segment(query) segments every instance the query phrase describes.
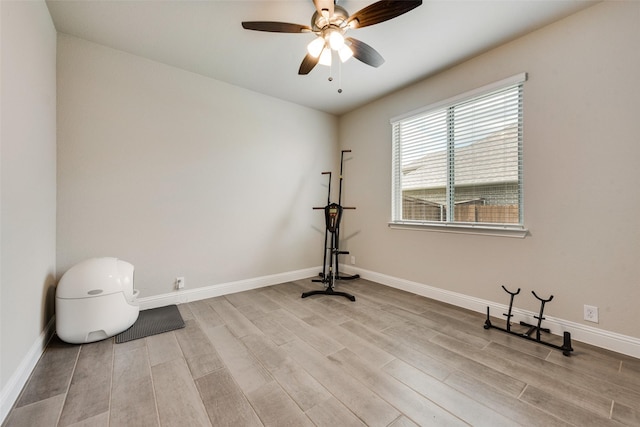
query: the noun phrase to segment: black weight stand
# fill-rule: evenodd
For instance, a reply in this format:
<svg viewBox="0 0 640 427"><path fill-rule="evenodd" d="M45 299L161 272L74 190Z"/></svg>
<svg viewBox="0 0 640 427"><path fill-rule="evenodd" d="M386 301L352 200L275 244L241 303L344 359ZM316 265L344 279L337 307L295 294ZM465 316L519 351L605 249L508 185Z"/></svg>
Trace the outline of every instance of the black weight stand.
<svg viewBox="0 0 640 427"><path fill-rule="evenodd" d="M339 251L339 229L343 211L345 209L356 209L353 207L345 207L341 206L343 158L345 152L349 152L352 150L343 150L341 155L340 182L338 203L331 203L331 172L324 172L321 174L328 174L329 178L327 204L325 207L314 207L313 209L320 210L324 210L325 218L325 238L323 258L323 270L320 274L321 279L314 279L311 281L325 284L325 289L305 292L300 296L303 298L314 295L333 295L345 297L352 301L356 301L353 295L343 292L335 291L334 286L336 280L349 280L359 278L359 275L351 276L340 276L338 271L338 256L350 253L349 251ZM329 260L327 264L327 254L329 254Z"/></svg>
<svg viewBox="0 0 640 427"><path fill-rule="evenodd" d="M543 319L543 315L545 304L553 299L553 294L547 299L540 298L533 290L532 293L541 303L540 311L538 316L533 317L538 320L537 325L532 325L521 321L520 325L530 328L524 333L520 333L511 331L511 324L512 310L514 298L520 292L520 288L515 292L510 292L503 285L502 287L510 296L510 301L508 314L502 314L507 317L506 324L506 329L493 325L490 320L490 308L487 306L487 315L484 327L485 329L494 328L522 338L542 344L562 351L564 356L569 356L573 349L571 345L571 336L569 332L564 332L563 337L563 345L561 346L546 342L541 340L541 331L550 333L549 329L540 327ZM535 338L530 336L535 332Z"/></svg>

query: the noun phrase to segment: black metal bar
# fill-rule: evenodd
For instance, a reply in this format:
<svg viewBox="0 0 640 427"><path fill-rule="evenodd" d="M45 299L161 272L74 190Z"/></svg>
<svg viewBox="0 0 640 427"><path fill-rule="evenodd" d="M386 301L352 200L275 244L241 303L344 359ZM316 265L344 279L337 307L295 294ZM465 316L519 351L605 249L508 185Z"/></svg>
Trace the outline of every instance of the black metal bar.
<svg viewBox="0 0 640 427"><path fill-rule="evenodd" d="M519 294L521 289L519 287L516 292L510 292L503 284L502 287L509 295L510 293L510 301L509 306L508 313L503 315L507 317L506 326L507 331L510 331L511 325L511 317L513 317L512 311L513 303L515 295Z"/></svg>
<svg viewBox="0 0 640 427"><path fill-rule="evenodd" d="M326 263L326 258L328 249L327 245L328 235L328 230L326 227L325 229L324 245L323 260L323 270L321 274L321 277L325 277L326 273L325 269ZM323 176L324 175L328 174L329 176L327 198L327 205L331 204L330 203L331 191L331 180L332 174L330 171L322 172Z"/></svg>
<svg viewBox="0 0 640 427"><path fill-rule="evenodd" d="M342 190L343 170L343 165L344 153L349 153L352 151L350 150L342 150L341 153L340 171L339 180L339 189L338 204L342 205L341 204Z"/></svg>
<svg viewBox="0 0 640 427"><path fill-rule="evenodd" d="M541 306L539 316L534 316L534 318L538 319L538 323L536 329L536 339L540 341L540 337L541 323L544 318L543 315L545 304L546 302L550 302L553 298L552 294L549 299L546 300L537 296L537 295L533 290L532 293L537 300L541 301Z"/></svg>
<svg viewBox="0 0 640 427"><path fill-rule="evenodd" d="M487 307L487 316L485 322L484 328L487 329L491 328L492 326L492 324L490 320L490 315L489 311L490 309L491 308Z"/></svg>
<svg viewBox="0 0 640 427"><path fill-rule="evenodd" d="M341 205L342 192L343 178L343 174L344 154L352 152L350 150L342 150L341 153L340 168L339 183L339 187L338 204ZM350 275L341 275L339 268L339 260L336 255L335 265L336 263L336 278L340 280L352 280L360 278L360 274ZM349 251L339 251L339 228L336 232L336 248L337 254L349 254ZM343 207L343 209L355 209L355 207Z"/></svg>
<svg viewBox="0 0 640 427"><path fill-rule="evenodd" d="M563 335L563 346L562 344L561 350L563 351L563 355L568 356L569 356L571 351L573 351L573 349L571 345L571 337L570 333L565 331Z"/></svg>
<svg viewBox="0 0 640 427"><path fill-rule="evenodd" d="M318 290L306 292L302 294L302 298L305 298L309 296L316 295L329 295L342 296L352 301L355 301L355 297L353 295L343 292L336 291L331 287L326 288L328 289L322 290Z"/></svg>

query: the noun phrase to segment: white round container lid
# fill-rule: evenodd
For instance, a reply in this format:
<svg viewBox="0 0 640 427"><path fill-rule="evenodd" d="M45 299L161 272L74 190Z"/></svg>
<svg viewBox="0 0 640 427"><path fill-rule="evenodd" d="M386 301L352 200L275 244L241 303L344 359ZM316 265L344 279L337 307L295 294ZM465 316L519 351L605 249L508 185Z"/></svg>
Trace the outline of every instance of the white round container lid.
<svg viewBox="0 0 640 427"><path fill-rule="evenodd" d="M87 298L127 291L133 292L133 276L134 268L130 263L111 257L103 257L101 258L92 258L81 262L72 267L63 275L58 284L56 292L56 297L65 299L70 298Z"/></svg>

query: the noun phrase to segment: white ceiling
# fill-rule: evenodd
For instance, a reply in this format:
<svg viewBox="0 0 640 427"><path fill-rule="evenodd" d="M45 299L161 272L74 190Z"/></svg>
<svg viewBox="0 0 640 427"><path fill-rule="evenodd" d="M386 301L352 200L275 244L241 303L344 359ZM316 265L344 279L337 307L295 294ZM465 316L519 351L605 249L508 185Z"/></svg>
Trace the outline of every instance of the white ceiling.
<svg viewBox="0 0 640 427"><path fill-rule="evenodd" d="M575 0L424 0L421 6L394 19L369 27L349 31L348 35L356 38L375 48L387 60L380 68L373 68L353 59L339 67L333 66L333 82L328 82L329 68L318 65L308 76L299 76L297 72L313 34L288 34L251 31L242 29L241 22L258 20L287 22L308 25L315 9L312 0L270 1L222 0L147 0L137 1L115 0L47 0L51 16L58 31L265 94L323 111L339 115L402 87L429 76L506 42L592 5L595 1ZM337 2L351 14L375 1L346 0Z"/></svg>

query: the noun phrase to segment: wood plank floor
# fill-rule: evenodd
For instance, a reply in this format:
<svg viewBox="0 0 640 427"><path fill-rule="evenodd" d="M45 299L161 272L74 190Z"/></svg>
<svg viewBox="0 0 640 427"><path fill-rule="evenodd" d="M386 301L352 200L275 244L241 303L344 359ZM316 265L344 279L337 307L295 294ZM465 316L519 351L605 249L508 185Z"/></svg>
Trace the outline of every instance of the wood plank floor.
<svg viewBox="0 0 640 427"><path fill-rule="evenodd" d="M183 329L118 345L112 339L79 346L52 340L4 424L8 426L340 426L513 426L577 426L640 425L640 360L573 341L574 353L567 358L559 351L494 330L485 330L482 315L361 279L339 283L339 289L356 295L356 302L334 296L299 297L303 291L319 288L315 282L301 280L178 306L187 326Z"/></svg>

